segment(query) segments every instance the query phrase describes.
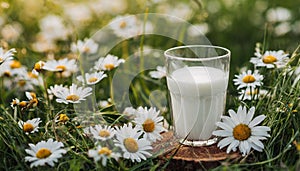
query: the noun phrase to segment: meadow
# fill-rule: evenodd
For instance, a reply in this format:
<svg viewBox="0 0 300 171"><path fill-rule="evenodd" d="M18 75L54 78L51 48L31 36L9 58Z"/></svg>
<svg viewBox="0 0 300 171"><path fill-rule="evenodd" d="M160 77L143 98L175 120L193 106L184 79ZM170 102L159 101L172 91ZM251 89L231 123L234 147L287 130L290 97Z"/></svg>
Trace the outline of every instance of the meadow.
<svg viewBox="0 0 300 171"><path fill-rule="evenodd" d="M174 170L178 169L193 170L300 170L300 43L300 19L299 2L291 1L239 0L241 1L225 0L89 0L85 1L75 0L42 0L2 0L0 4L0 160L2 164L0 170ZM217 123L218 129L213 134L219 137L218 147L230 154L237 153L238 158L216 161L214 166L207 167L206 163L172 159L164 156L164 152L169 146L154 152L153 145L163 137L161 133L174 130L167 86L164 51L172 47L191 44L217 45L231 50L230 71L225 110L221 121Z"/></svg>

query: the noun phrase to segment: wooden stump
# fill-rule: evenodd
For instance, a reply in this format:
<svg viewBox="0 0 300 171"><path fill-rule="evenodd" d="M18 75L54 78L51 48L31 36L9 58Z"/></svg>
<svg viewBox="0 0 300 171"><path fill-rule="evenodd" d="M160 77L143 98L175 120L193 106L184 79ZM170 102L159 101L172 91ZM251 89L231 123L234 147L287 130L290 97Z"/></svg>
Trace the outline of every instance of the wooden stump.
<svg viewBox="0 0 300 171"><path fill-rule="evenodd" d="M198 147L186 146L179 143L177 139L173 136L173 132L169 131L171 132L166 132L162 134L163 139L153 144L153 154L158 154L160 159L172 159L168 165L167 170L184 170L206 169L215 167L219 165L223 161L237 159L241 157L240 153L234 152L227 154L226 152L226 148L222 149L219 149L216 144L208 146L202 147Z"/></svg>

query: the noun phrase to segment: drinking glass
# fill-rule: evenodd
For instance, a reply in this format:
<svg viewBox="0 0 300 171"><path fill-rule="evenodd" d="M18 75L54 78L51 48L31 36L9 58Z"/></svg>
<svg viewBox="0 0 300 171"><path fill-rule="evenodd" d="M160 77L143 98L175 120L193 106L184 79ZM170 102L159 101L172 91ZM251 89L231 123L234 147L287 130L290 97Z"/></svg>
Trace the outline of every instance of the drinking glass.
<svg viewBox="0 0 300 171"><path fill-rule="evenodd" d="M217 129L216 122L220 120L222 115L225 110L226 97L229 75L230 53L228 49L222 47L209 45L189 45L176 47L166 50L164 54L166 59L167 77L167 84L170 95L170 102L175 136L179 138L181 144L192 146L205 146L213 144L217 141L217 138L212 136L212 132Z"/></svg>

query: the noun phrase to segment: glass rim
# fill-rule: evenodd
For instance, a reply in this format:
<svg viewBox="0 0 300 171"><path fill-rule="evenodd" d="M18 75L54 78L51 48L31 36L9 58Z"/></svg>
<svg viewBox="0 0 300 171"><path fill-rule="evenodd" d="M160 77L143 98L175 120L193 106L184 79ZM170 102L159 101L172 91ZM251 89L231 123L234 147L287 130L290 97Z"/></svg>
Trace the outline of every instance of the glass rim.
<svg viewBox="0 0 300 171"><path fill-rule="evenodd" d="M167 49L164 53L165 57L167 58L179 60L186 61L205 61L218 59L226 57L230 57L231 51L228 49L220 46L208 45L186 45L184 46L178 46L171 48ZM185 57L177 56L170 54L169 53L174 50L188 48L195 48L193 47L211 48L224 50L225 54L224 55L220 55L204 58L195 58Z"/></svg>

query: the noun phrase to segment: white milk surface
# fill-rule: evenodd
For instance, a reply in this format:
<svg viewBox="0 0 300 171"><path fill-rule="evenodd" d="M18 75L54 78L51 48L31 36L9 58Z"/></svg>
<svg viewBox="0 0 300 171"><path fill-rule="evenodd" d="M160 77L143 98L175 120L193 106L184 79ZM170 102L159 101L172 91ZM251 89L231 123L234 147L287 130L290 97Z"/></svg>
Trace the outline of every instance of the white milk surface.
<svg viewBox="0 0 300 171"><path fill-rule="evenodd" d="M185 67L174 71L171 75L167 77L167 82L171 97L173 117L176 135L184 139L189 133L188 140L208 140L212 136L212 132L216 129L216 122L219 121L224 110L226 97L226 92L228 80L228 76L222 70L210 67L202 67L199 66L195 67Z"/></svg>

